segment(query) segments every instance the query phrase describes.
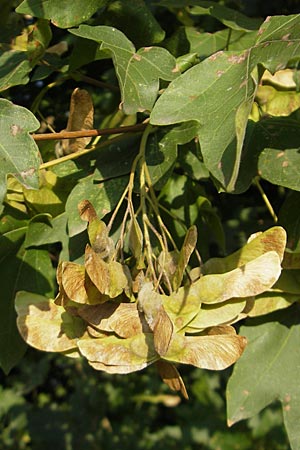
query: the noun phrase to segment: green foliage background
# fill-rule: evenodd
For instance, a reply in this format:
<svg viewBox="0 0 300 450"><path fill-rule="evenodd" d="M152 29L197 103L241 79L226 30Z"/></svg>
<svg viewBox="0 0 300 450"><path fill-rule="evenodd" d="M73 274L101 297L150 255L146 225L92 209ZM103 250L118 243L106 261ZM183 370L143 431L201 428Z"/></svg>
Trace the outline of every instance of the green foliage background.
<svg viewBox="0 0 300 450"><path fill-rule="evenodd" d="M103 1L73 2L69 9L64 1L41 2L1 0L0 35L0 87L1 91L0 128L2 134L15 124L15 114L19 114L19 125L24 133L18 145L3 136L2 147L9 149L11 160L2 159L0 170L0 201L4 200L0 224L0 268L3 281L0 307L2 334L0 345L2 371L0 377L0 449L22 450L59 449L71 450L130 449L158 449L283 450L300 448L298 442L289 441L283 423L280 392L275 392L269 407L251 418L227 428L225 391L232 369L217 373L184 367L182 374L190 394L189 402L169 393L153 368L127 376L110 375L92 370L83 360L75 360L27 349L15 329L14 298L18 290L28 290L50 297L56 293L55 270L59 258L81 261L87 237L85 227L77 214L77 203L88 195L100 215L107 220L127 182L128 166L138 149L137 136L130 136L109 145L105 139L103 149L94 157L87 155L52 167L53 176L42 180L25 170L39 164L38 152L26 133L35 131L39 125L29 110L42 122L54 120L55 130L66 127L70 94L78 85L91 91L95 107L95 128L135 124L135 112L140 120L146 117L139 109L151 109L155 100L158 77L162 80L159 88L166 88L172 77L165 57L176 58L182 72L191 67L194 72L185 72L187 77L175 80L173 85L180 93L197 81L196 92L205 82L205 76L196 64L231 43L230 51L239 52L252 47L260 23L269 15L299 14L299 1L222 1L214 3L243 13L249 18L240 25L239 17L224 17L219 10L203 13L203 2L164 1L158 2ZM258 169L261 176L260 184L287 232L290 249L297 252L299 243L299 178L297 169L299 162L299 110L295 109L283 113L286 104L279 102L277 117L264 116L264 123L254 121L247 126L243 157L236 183L223 176L211 155L211 145L223 154L229 122L224 123L224 131L215 142L213 112L181 107L178 114L171 108L167 93L154 106L153 123L166 126L149 139L147 157L152 179L162 205L189 225L196 223L199 233L199 249L203 259L230 253L244 244L251 233L271 227L274 221L254 180ZM120 41L120 47L127 45L132 54L141 47L157 45L161 53L155 56L166 65L149 79L155 95L141 99L115 70L125 54L116 51L111 62L106 52L110 43L103 38L103 29L91 36L91 27L104 25L121 29L129 41ZM280 47L270 65L281 62L293 68L298 78L299 50L294 62ZM276 313L256 324L272 328L272 323L289 320L288 314L297 315L299 310L295 304L287 314ZM163 218L176 240L182 242L185 231L166 213ZM55 159L54 142L39 145L44 162ZM191 140L197 133L199 116L204 125L202 154ZM283 177L277 162L279 152L290 150L285 156L291 170ZM59 55L44 50L63 41L67 42L69 50ZM118 82L125 97L127 117L118 110L119 99ZM28 39L19 36L33 21L38 26ZM243 327L243 334L256 333L251 321ZM28 155L19 161L18 156L27 141ZM105 189L100 196L94 183L105 182ZM238 194L218 193L216 187L226 188ZM180 137L173 138L178 130L169 125L191 120L178 126ZM142 82L143 72L133 72L137 82ZM298 89L289 94L297 106ZM246 149L257 149L255 162ZM69 33L66 29L83 23L87 24ZM223 116L231 100L225 97ZM7 101L28 108L23 112ZM5 177L12 172L20 182ZM194 5L188 14L184 4ZM253 65L261 62L255 55ZM134 71L135 67L128 63L128 70ZM214 65L207 60L208 71Z"/></svg>

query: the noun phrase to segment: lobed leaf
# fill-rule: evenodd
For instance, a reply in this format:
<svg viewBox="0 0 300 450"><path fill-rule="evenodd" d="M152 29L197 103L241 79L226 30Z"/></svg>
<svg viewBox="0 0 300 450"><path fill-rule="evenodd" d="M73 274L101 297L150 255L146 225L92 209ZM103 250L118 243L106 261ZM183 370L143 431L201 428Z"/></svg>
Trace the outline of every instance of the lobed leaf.
<svg viewBox="0 0 300 450"><path fill-rule="evenodd" d="M95 26L81 25L77 30L70 30L71 34L98 42L101 50L106 50L110 52L112 56L120 86L123 110L127 114L132 114L140 111L151 110L158 94L159 86L159 79L163 79L169 81L175 78L177 74L175 58L165 49L158 47L148 47L142 48L136 52L134 46L123 33L115 28L106 26Z"/></svg>
<svg viewBox="0 0 300 450"><path fill-rule="evenodd" d="M201 127L198 133L205 164L222 188L231 191L239 192L236 185L239 173L242 157L242 151L248 118L255 95L256 83L251 74L258 64L262 64L266 68L273 72L286 67L290 60L300 58L300 52L299 15L283 16L268 18L257 33L257 40L254 46L241 52L218 52L187 71L171 83L156 103L151 113L150 122L155 125L167 125L194 120L198 121Z"/></svg>

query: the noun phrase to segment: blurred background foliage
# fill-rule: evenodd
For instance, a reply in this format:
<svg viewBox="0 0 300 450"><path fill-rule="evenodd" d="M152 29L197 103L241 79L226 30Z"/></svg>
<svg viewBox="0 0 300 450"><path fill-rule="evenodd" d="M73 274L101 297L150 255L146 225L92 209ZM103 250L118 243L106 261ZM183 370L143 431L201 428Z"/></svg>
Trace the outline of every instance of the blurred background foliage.
<svg viewBox="0 0 300 450"><path fill-rule="evenodd" d="M254 418L235 425L230 430L226 424L225 388L231 370L215 373L187 367L182 368L182 375L189 391L190 400L186 401L173 394L161 382L153 366L144 371L123 376L111 375L94 371L84 360L75 360L28 349L24 359L6 376L0 372L0 450L108 450L112 449L201 450L289 450L289 445L282 422L281 408L276 403ZM253 186L244 194L237 196L218 194L211 184L201 181L195 187L190 180L192 190L200 196L202 191L213 205L216 215L220 218L226 238L226 252L230 252L241 246L252 232L270 227L273 222L257 188ZM226 0L222 4L239 9L250 16L261 17L278 14L300 13L300 0ZM55 117L55 128L62 129L65 125L68 108L68 99L77 82L71 79L55 89L55 103L51 95L45 96L39 106L40 111L49 117ZM23 26L19 16L10 13L19 1L0 0L0 21L2 41L11 34L12 27L18 35ZM107 115L115 109L118 99L111 90L93 96L96 112L95 123L99 125ZM10 98L18 104L29 107L44 85L38 82L10 89ZM272 201L273 206L280 217L280 209L287 197L286 190L263 181L263 188ZM167 34L171 35L177 25L175 16L157 7L156 12L160 23L164 23ZM87 77L100 66L109 83L114 76L110 60L101 60L88 65ZM209 248L203 244L203 251L213 256L220 253L220 248L212 243ZM161 194L161 201L168 208L173 207L168 203L167 186ZM213 18L208 17L204 28L214 30L216 26ZM59 42L64 31L56 28L53 43ZM178 178L183 176L180 169L176 169ZM5 21L5 11L9 11L9 20ZM206 225L204 220L201 225L204 231Z"/></svg>

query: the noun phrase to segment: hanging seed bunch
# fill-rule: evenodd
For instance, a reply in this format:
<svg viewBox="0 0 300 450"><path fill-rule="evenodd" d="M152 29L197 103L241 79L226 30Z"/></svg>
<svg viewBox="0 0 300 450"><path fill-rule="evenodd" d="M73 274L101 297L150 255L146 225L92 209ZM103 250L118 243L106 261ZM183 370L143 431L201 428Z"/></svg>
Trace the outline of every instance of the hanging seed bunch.
<svg viewBox="0 0 300 450"><path fill-rule="evenodd" d="M176 367L180 363L213 370L222 370L236 362L246 346L246 338L237 334L232 324L248 316L264 314L282 307L272 294L278 290L275 284L281 275L281 267L286 241L286 232L280 227L275 227L251 237L245 246L228 257L210 259L204 264L199 260L198 267L191 268L189 264L191 255L196 251L197 231L195 226L188 229L181 249L177 249L172 237L161 220L158 206L144 156L147 133L142 137L140 153L133 164L128 185L113 214L113 221L123 201L127 201L127 207L121 227L120 237L116 245L109 235L112 222L107 226L97 215L92 205L86 200L80 203L79 208L81 219L87 222L89 242L85 249L84 264L61 262L57 268L58 295L54 301L39 295L20 292L16 298L17 322L20 333L28 344L43 351L59 352L71 357L84 357L93 368L113 374L125 374L143 369L155 362L164 382L187 397L186 389ZM140 204L135 211L132 196L138 162L139 166L139 194ZM158 243L159 251L153 249L153 237Z"/></svg>

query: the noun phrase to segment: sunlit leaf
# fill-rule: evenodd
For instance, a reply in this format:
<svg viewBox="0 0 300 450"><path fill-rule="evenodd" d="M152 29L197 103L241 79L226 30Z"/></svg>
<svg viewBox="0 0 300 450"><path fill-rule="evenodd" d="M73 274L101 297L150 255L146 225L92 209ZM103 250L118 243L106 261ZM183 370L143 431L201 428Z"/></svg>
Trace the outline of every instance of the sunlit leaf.
<svg viewBox="0 0 300 450"><path fill-rule="evenodd" d="M227 272L242 266L269 251L275 251L278 255L281 261L282 261L286 243L286 232L282 227L273 227L263 232L250 237L247 244L232 254L224 258L211 258L203 265L202 270L203 274L216 273L222 273Z"/></svg>
<svg viewBox="0 0 300 450"><path fill-rule="evenodd" d="M246 300L237 300L233 299L227 301L220 304L208 305L210 304L203 304L197 315L188 325L187 329L184 331L191 333L199 331L206 328L216 326L222 324L230 323L242 312L246 305Z"/></svg>
<svg viewBox="0 0 300 450"><path fill-rule="evenodd" d="M246 345L246 339L241 336L230 334L222 334L203 336L184 336L176 334L172 340L167 353L164 357L164 359L173 362L193 365L200 368L215 370L222 370L236 362L236 361L241 355Z"/></svg>
<svg viewBox="0 0 300 450"><path fill-rule="evenodd" d="M178 258L177 267L173 279L173 288L176 292L181 284L183 277L184 273L189 262L190 257L195 249L197 241L197 228L193 225L187 232L185 239Z"/></svg>
<svg viewBox="0 0 300 450"><path fill-rule="evenodd" d="M110 366L119 366L119 370L122 370L122 366L133 369L131 371L139 370L154 362L159 358L154 348L152 334L139 334L127 339L121 339L114 336L110 336L106 338L94 339L82 339L78 341L78 346L81 353L85 357L93 364L95 363L103 365L103 370L105 370L105 366L108 366L108 371Z"/></svg>
<svg viewBox="0 0 300 450"><path fill-rule="evenodd" d="M17 325L20 333L24 340L30 345L40 350L56 352L63 352L75 348L77 340L84 334L85 329L85 325L81 318L72 316L67 313L64 308L55 304L52 300L40 295L23 291L19 291L16 297Z"/></svg>
<svg viewBox="0 0 300 450"><path fill-rule="evenodd" d="M274 251L270 251L239 267L226 273L204 275L190 287L190 292L196 295L201 303L220 303L231 298L248 297L257 295L271 288L280 276L281 270L280 260L278 254Z"/></svg>
<svg viewBox="0 0 300 450"><path fill-rule="evenodd" d="M89 306L83 307L78 310L78 313L83 319L96 328L101 331L112 332L123 338L129 338L134 336L143 332L150 332L146 322L142 315L138 311L136 303L117 303L107 302L101 305Z"/></svg>
<svg viewBox="0 0 300 450"><path fill-rule="evenodd" d="M112 298L116 297L122 293L123 291L128 289L130 282L130 273L128 267L116 261L111 261L107 263L103 260L99 254L95 252L90 246L87 245L85 253L85 267L89 277L91 280L101 293L107 295Z"/></svg>
<svg viewBox="0 0 300 450"><path fill-rule="evenodd" d="M294 294L282 292L277 292L270 291L263 293L256 297L252 307L248 312L247 310L247 316L251 317L255 317L271 313L275 311L280 310L286 308L290 306L294 303L300 300L300 294Z"/></svg>
<svg viewBox="0 0 300 450"><path fill-rule="evenodd" d="M104 259L110 259L114 251L114 244L112 239L108 235L108 231L105 223L99 219L95 210L91 203L87 200L83 200L78 206L79 211L81 219L88 222L88 230L89 240L93 250L97 253Z"/></svg>
<svg viewBox="0 0 300 450"><path fill-rule="evenodd" d="M5 99L0 99L0 126L2 138L1 137L0 158L0 206L6 193L6 178L8 174L12 174L20 183L29 188L33 188L37 189L39 185L38 171L40 160L38 148L33 139L29 136L29 132L34 131L39 127L39 123L35 117L30 111L23 107L14 105L9 101Z"/></svg>

